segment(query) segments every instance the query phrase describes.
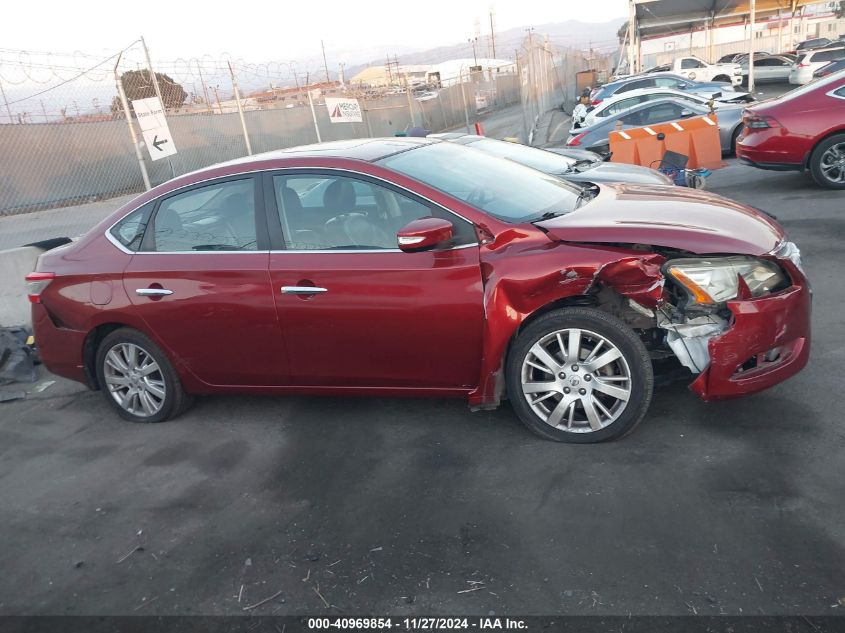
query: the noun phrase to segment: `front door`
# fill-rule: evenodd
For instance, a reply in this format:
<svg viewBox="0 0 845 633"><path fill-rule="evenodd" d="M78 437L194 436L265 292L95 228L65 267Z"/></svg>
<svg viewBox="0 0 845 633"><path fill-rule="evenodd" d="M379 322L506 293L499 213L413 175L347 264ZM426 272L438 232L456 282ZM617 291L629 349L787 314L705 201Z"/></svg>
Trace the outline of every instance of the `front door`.
<svg viewBox="0 0 845 633"><path fill-rule="evenodd" d="M279 334L275 306L268 273L269 248L259 178L253 175L202 184L173 194L159 201L145 233L140 251L134 255L124 274L124 287L135 309L166 349L175 365L182 365L204 382L214 385L281 385L286 383L287 365L282 338Z"/></svg>
<svg viewBox="0 0 845 633"><path fill-rule="evenodd" d="M270 253L270 273L279 319L290 359L291 383L306 386L328 386L463 389L473 388L478 381L484 313L478 246L473 224L442 208L388 184L344 172L311 172L267 174L265 188L271 232L278 230L281 248ZM452 242L430 251L407 253L398 250L396 231L413 219L434 215L451 220L455 229Z"/></svg>

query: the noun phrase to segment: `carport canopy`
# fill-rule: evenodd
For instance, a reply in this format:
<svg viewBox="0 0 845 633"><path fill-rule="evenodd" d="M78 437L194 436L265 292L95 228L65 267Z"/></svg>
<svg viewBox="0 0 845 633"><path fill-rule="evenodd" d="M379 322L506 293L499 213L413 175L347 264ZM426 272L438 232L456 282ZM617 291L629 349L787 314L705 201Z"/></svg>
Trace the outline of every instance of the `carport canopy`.
<svg viewBox="0 0 845 633"><path fill-rule="evenodd" d="M641 37L649 37L667 35L714 24L724 18L741 19L751 15L751 0L630 0L632 5L631 17L635 22L637 34ZM780 12L792 14L805 5L815 4L812 0L755 0L755 11L758 17Z"/></svg>

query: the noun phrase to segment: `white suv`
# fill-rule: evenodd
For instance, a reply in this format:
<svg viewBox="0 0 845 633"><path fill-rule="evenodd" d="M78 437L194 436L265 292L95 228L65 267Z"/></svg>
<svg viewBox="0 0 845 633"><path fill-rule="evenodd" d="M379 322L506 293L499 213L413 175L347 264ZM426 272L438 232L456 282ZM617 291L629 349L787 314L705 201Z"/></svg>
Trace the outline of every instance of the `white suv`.
<svg viewBox="0 0 845 633"><path fill-rule="evenodd" d="M812 81L814 72L828 63L840 59L845 58L845 44L836 47L812 50L800 55L791 68L789 76L789 83L800 85L806 84Z"/></svg>

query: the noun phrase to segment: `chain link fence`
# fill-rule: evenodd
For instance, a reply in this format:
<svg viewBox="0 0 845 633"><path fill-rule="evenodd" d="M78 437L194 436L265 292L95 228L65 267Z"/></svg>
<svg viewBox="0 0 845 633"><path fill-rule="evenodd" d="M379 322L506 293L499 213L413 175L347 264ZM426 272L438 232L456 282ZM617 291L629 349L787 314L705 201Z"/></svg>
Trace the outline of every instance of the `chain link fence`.
<svg viewBox="0 0 845 633"><path fill-rule="evenodd" d="M142 39L116 54L104 57L0 50L0 165L0 216L17 215L37 210L69 207L142 191L146 185L141 171L146 171L152 187L178 175L229 159L303 144L364 137L392 136L417 125L433 132L467 126L480 114L520 102L520 88L514 66L462 72L458 77L438 78L438 86L392 87L364 90L333 81L315 83L308 72L303 78L293 63L250 64L240 60L191 59L151 64ZM135 99L154 97L160 91L171 136L178 153L152 162L130 103ZM359 99L364 120L359 123L332 123L324 101L326 97L351 97ZM130 108L128 117L119 93L122 88Z"/></svg>

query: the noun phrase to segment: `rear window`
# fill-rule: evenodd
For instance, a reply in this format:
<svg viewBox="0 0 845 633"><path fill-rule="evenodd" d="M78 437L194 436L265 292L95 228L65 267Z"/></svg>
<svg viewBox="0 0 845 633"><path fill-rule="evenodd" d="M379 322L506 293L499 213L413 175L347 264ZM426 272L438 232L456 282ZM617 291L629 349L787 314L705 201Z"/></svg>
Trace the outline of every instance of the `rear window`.
<svg viewBox="0 0 845 633"><path fill-rule="evenodd" d="M150 214L154 206L154 202L150 202L131 213L115 224L110 230L111 236L126 248L132 251L138 251L146 228L148 223Z"/></svg>
<svg viewBox="0 0 845 633"><path fill-rule="evenodd" d="M826 50L813 53L811 61L815 63L820 62L827 62L839 59L845 57L845 49L834 49L830 50Z"/></svg>

